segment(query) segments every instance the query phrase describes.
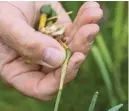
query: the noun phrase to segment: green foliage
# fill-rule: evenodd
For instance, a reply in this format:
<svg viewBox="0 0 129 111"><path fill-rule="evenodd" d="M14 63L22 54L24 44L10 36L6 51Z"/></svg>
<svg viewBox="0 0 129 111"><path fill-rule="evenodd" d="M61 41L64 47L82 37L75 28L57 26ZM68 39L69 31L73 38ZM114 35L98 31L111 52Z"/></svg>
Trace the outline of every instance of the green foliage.
<svg viewBox="0 0 129 111"><path fill-rule="evenodd" d="M103 2L99 2L104 12L104 16L100 23L100 32L96 39L91 51L88 56L86 60L81 67L75 80L70 83L65 89L62 96L59 111L85 111L88 109L90 101L91 101L92 95L97 89L101 95L98 100L94 111L104 111L109 108L118 104L118 103L122 103L125 105L119 111L127 111L127 103L128 81L127 77L128 71L128 36L128 9L128 2L123 1L111 2L105 1ZM1 82L0 85L0 111L53 111L54 105L54 100L49 102L45 102L37 100L24 96L18 92ZM67 11L71 11L75 12L71 15L72 20L74 19L77 13L83 2L76 2L78 1L69 2L63 1L65 2L61 2L64 7ZM107 110L110 111L114 111L113 107L113 110ZM119 106L115 107L115 108L119 108Z"/></svg>
<svg viewBox="0 0 129 111"><path fill-rule="evenodd" d="M96 92L93 97L88 111L94 111L95 106L98 95L98 92ZM112 108L107 111L117 111L124 105L122 104L115 106Z"/></svg>
<svg viewBox="0 0 129 111"><path fill-rule="evenodd" d="M108 95L110 100L111 106L114 106L116 103L116 101L113 95L113 90L111 82L108 71L103 60L102 59L101 54L100 56L100 52L97 46L94 45L93 49L92 47L92 52L95 59L101 72L101 74L105 83L105 84L107 88Z"/></svg>
<svg viewBox="0 0 129 111"><path fill-rule="evenodd" d="M98 95L98 93L97 91L94 95L92 100L88 111L94 111L95 106Z"/></svg>
<svg viewBox="0 0 129 111"><path fill-rule="evenodd" d="M118 105L108 110L109 111L118 111L123 105L124 104L119 104L121 105Z"/></svg>

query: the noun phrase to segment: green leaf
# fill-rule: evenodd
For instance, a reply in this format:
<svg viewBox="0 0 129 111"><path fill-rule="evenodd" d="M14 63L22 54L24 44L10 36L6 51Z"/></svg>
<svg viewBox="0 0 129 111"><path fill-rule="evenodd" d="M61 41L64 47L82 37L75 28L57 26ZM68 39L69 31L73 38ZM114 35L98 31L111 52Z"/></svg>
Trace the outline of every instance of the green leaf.
<svg viewBox="0 0 129 111"><path fill-rule="evenodd" d="M118 105L108 110L109 111L118 111L123 105L124 104L119 104L121 105Z"/></svg>
<svg viewBox="0 0 129 111"><path fill-rule="evenodd" d="M102 75L104 81L106 86L109 98L111 105L112 106L116 105L116 100L113 93L113 88L109 75L107 68L108 67L106 67L101 55L100 54L99 48L98 47L94 45L94 46L91 51L92 51L92 53L96 62L97 63Z"/></svg>
<svg viewBox="0 0 129 111"><path fill-rule="evenodd" d="M99 34L96 39L97 45L99 46L100 52L101 52L108 67L111 72L112 70L112 66L113 64L111 56L107 46L106 45L106 44L104 40L102 35L100 34Z"/></svg>
<svg viewBox="0 0 129 111"><path fill-rule="evenodd" d="M98 91L97 93L96 91L93 97L88 111L94 111L95 106L98 95Z"/></svg>
<svg viewBox="0 0 129 111"><path fill-rule="evenodd" d="M114 23L113 34L114 40L118 40L120 37L122 27L121 29L122 25L123 27L124 13L124 1L119 1L119 3L118 1L116 5L115 16Z"/></svg>

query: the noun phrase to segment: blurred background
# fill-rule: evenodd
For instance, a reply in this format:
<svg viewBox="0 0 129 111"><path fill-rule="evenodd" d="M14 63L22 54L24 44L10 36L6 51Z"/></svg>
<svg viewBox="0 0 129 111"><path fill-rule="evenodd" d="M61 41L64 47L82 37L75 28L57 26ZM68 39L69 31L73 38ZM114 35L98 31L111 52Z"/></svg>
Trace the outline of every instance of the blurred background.
<svg viewBox="0 0 129 111"><path fill-rule="evenodd" d="M114 106L123 102L124 106L119 111L127 111L128 106L128 2L121 1L113 2L109 2L103 1L105 2L99 2L104 12L104 16L99 23L100 25L100 32L94 43L93 47L86 60L82 65L75 80L70 83L64 90L62 97L60 106L59 111L88 111L88 110L93 94L97 91L99 92L99 96L96 104L95 111L105 111ZM33 99L25 96L21 94L11 87L7 85L0 81L0 111L53 111L54 105L54 100L49 102L45 102ZM79 9L84 2L79 1L72 2L61 2L64 7L67 11L75 11L71 16L72 20L74 19Z"/></svg>

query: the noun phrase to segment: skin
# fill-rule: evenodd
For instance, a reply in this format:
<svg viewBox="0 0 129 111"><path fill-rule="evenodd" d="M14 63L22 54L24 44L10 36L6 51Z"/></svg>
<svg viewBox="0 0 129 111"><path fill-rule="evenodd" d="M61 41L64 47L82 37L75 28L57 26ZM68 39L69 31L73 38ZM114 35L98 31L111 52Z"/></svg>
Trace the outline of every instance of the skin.
<svg viewBox="0 0 129 111"><path fill-rule="evenodd" d="M39 20L40 16L39 10L42 5L50 3L48 2L1 2L0 5L0 63L0 76L8 83L14 87L22 93L28 96L36 98L43 100L50 100L58 90L60 79L61 64L62 64L65 58L65 50L57 41L50 37L34 30L34 26L37 22ZM52 6L57 12L59 16L58 23L66 26L67 28L65 32L65 38L67 43L73 54L69 61L68 66L65 84L69 82L75 78L78 70L80 66L86 57L92 44L95 37L99 31L99 27L96 22L102 18L103 12L100 7L98 3L94 2L87 2L83 4L78 13L73 23L65 12L60 3L56 2L50 2ZM24 56L29 56L33 60L31 64L26 64Z"/></svg>

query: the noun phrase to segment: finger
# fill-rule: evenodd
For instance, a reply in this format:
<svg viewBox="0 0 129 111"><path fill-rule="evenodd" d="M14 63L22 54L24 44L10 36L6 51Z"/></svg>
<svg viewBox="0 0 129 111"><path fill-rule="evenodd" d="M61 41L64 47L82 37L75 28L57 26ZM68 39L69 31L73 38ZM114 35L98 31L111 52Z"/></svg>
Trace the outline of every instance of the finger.
<svg viewBox="0 0 129 111"><path fill-rule="evenodd" d="M98 34L99 30L99 26L96 24L89 24L82 26L77 32L75 36L69 45L70 48L72 52L83 52L81 53L86 54L89 50L90 46L92 43L96 35Z"/></svg>
<svg viewBox="0 0 129 111"><path fill-rule="evenodd" d="M60 65L61 65L65 58L65 53L64 49L56 40L49 36L43 34L39 32L37 32L32 28L23 20L22 19L7 13L6 16L7 18L11 18L9 19L3 18L1 21L1 27L0 34L2 34L2 36L0 37L2 40L3 41L13 49L14 49L19 52L22 56L27 57L33 62L43 65L51 67L57 67Z"/></svg>
<svg viewBox="0 0 129 111"><path fill-rule="evenodd" d="M5 44L0 40L0 73L5 64L10 62L11 61L12 61L19 56L16 52Z"/></svg>
<svg viewBox="0 0 129 111"><path fill-rule="evenodd" d="M75 52L71 58L70 59L68 66L67 73L66 77L65 82L64 84L68 83L74 79L77 75L77 73L81 65L84 61L85 59L85 55L79 52Z"/></svg>
<svg viewBox="0 0 129 111"><path fill-rule="evenodd" d="M99 8L98 7L96 8L96 7L92 7L87 9L82 14L79 19L78 22L77 22L76 27L73 30L76 30L81 27L80 26L84 25L84 24L88 24L88 23L96 23L98 20L100 20L100 18L102 17L103 14L102 9ZM77 28L77 29L76 28Z"/></svg>
<svg viewBox="0 0 129 111"><path fill-rule="evenodd" d="M80 18L84 11L89 8L99 8L101 6L96 2L85 2L81 7L79 10L79 11L73 23L74 27L75 26L77 25Z"/></svg>
<svg viewBox="0 0 129 111"><path fill-rule="evenodd" d="M72 24L68 27L66 31L66 35L70 34L68 35L70 35L71 31L72 28L76 27L77 23L78 23L79 19L84 11L89 8L96 8L94 7L99 8L101 6L96 2L85 2L81 7L78 12L76 17L73 23L73 26Z"/></svg>
<svg viewBox="0 0 129 111"><path fill-rule="evenodd" d="M78 52L75 52L70 59L68 65L67 71L66 78L64 82L64 84L68 83L69 82L75 78L78 70L83 61L84 61L85 57L82 53ZM56 94L56 93L58 90L60 82L60 80L61 74L60 76L62 68L61 68L57 70L56 70L53 76L50 72L48 75L45 76L48 76L48 79L50 79L51 76L51 79L53 79L54 76L55 80L50 80L48 81L54 81L51 83L49 83L53 86L50 86L54 88L51 88L50 92L52 92L48 95L52 95ZM47 77L45 78L46 80L45 81L47 82Z"/></svg>
<svg viewBox="0 0 129 111"><path fill-rule="evenodd" d="M43 67L42 66L41 72L45 72L43 73L48 74L50 72L51 72L55 70L55 68Z"/></svg>
<svg viewBox="0 0 129 111"><path fill-rule="evenodd" d="M55 3L52 4L53 10L54 8L57 13L58 17L58 23L61 24L67 24L71 23L71 20L69 16L66 12L62 6L59 2Z"/></svg>
<svg viewBox="0 0 129 111"><path fill-rule="evenodd" d="M53 75L55 74L49 74L46 76L45 74L38 71L40 68L40 66L36 65L25 64L24 60L22 58L18 58L10 62L5 64L0 73L0 74L4 80L5 80L11 85L17 89L17 90L26 95L29 96L39 99L44 100L50 100L53 96L53 90L57 89L57 87L55 85L57 82L54 76Z"/></svg>
<svg viewBox="0 0 129 111"><path fill-rule="evenodd" d="M78 70L80 66L84 60L85 58L84 54L83 54L79 52L75 52L70 59L68 65L67 72L65 80L64 84L65 82L65 84L69 82L75 78ZM55 72L55 78L56 76L57 80L61 80L60 79L61 74L60 76L61 73L61 68Z"/></svg>
<svg viewBox="0 0 129 111"><path fill-rule="evenodd" d="M92 8L88 7L90 8L85 9L83 12L75 21L77 21L77 23L73 23L73 25L71 27L67 28L66 32L66 36L67 35L69 36L65 39L67 39L67 43L69 43L73 38L79 28L83 25L91 23L95 23L100 20L101 16L102 18L103 13L101 9L97 7L90 7ZM70 30L71 28L72 30L73 31Z"/></svg>
<svg viewBox="0 0 129 111"><path fill-rule="evenodd" d="M14 8L15 11L16 9L16 11L21 13L24 18L27 22L29 24L32 26L34 25L34 20L33 22L35 10L35 4L36 3L32 2L27 1L29 2L19 1L21 2L11 1L12 2L9 1L4 3L9 6L5 6L9 8L10 6L10 8Z"/></svg>

